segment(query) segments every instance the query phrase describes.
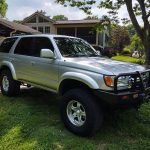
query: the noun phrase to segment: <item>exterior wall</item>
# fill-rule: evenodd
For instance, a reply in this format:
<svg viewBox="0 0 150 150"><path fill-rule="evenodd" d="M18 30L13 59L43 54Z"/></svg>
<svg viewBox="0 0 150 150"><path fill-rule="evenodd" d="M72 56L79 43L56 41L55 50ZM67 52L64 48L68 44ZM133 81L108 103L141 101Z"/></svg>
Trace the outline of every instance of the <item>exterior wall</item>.
<svg viewBox="0 0 150 150"><path fill-rule="evenodd" d="M85 28L89 27L92 28L96 25L94 24L68 24L70 25L66 24L61 24L63 25L59 24L55 24L56 30L57 35L58 33L58 28L74 28L75 30L75 34L72 36L78 37L77 33L78 29L78 28L82 27ZM95 36L97 37L95 37L96 39L95 43L90 43L93 45L98 45L98 34L97 32Z"/></svg>
<svg viewBox="0 0 150 150"><path fill-rule="evenodd" d="M45 27L50 27L50 34L56 34L56 29L53 23L54 22L45 22L41 23L39 22L39 18L37 14L36 16L36 23L24 23L24 25L26 25L32 28L34 28L32 27L36 28L38 31L39 27L43 27L43 33L45 33Z"/></svg>
<svg viewBox="0 0 150 150"><path fill-rule="evenodd" d="M26 25L32 28L34 28L32 27L36 28L38 31L40 26L41 27L43 28L43 33L45 33L45 27L50 27L50 33L48 34L58 34L58 28L73 28L75 31L74 35L71 35L77 37L78 35L78 28L81 27L86 27L84 28L91 27L95 27L95 24L93 23L87 24L89 23L79 24L58 24L52 21L42 22L43 23L39 22L39 16L37 15L33 17L36 17L36 23L24 23L24 25ZM96 46L100 46L104 47L109 45L108 44L106 40L106 36L110 36L108 35L108 31L107 29L101 33L96 33L95 37L96 39L95 43L92 43L92 45ZM90 38L92 38L91 36Z"/></svg>
<svg viewBox="0 0 150 150"><path fill-rule="evenodd" d="M39 26L40 27L43 27L44 31L43 33L45 33L45 27L50 27L50 34L56 34L56 29L54 25L52 23L48 22L49 23L27 23L23 24L26 25L32 28L32 27L36 27L38 31Z"/></svg>

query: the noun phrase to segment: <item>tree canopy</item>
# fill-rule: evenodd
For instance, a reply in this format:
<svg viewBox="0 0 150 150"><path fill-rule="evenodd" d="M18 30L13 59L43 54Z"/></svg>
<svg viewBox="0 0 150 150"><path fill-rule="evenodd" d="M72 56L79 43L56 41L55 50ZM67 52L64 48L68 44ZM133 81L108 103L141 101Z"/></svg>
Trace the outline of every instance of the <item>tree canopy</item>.
<svg viewBox="0 0 150 150"><path fill-rule="evenodd" d="M137 51L140 52L138 53L142 55L144 48L143 44L140 38L136 33L131 39L131 43L128 47L131 51L132 52Z"/></svg>
<svg viewBox="0 0 150 150"><path fill-rule="evenodd" d="M85 13L90 14L91 14L91 9L93 5L97 5L98 8L100 8L99 14L101 10L101 8L104 8L108 10L108 14L111 21L115 21L115 22L119 23L119 19L118 16L119 10L120 10L124 7L122 6L126 6L131 21L143 44L145 49L146 59L146 61L145 61L147 65L150 65L150 24L150 0L79 0L81 1L75 0L55 0L59 3L65 6L77 7L85 12ZM142 27L139 23L137 17L140 17L142 21ZM126 18L122 18L122 21L127 23L128 21L128 19Z"/></svg>
<svg viewBox="0 0 150 150"><path fill-rule="evenodd" d="M68 18L66 16L62 15L56 15L55 17L54 15L52 19L56 21L68 20Z"/></svg>
<svg viewBox="0 0 150 150"><path fill-rule="evenodd" d="M127 27L118 25L111 25L112 27L111 26L110 40L109 39L110 43L110 46L114 48L119 52L120 52L122 51L124 47L130 44L130 37Z"/></svg>
<svg viewBox="0 0 150 150"><path fill-rule="evenodd" d="M0 17L5 17L7 10L8 6L6 2L6 0L0 0Z"/></svg>

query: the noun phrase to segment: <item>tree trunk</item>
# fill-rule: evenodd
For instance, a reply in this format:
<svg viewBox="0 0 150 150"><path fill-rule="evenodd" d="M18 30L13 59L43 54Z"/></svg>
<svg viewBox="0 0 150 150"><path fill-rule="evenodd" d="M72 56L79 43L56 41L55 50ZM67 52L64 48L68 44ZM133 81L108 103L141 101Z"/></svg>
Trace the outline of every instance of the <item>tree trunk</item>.
<svg viewBox="0 0 150 150"><path fill-rule="evenodd" d="M142 43L144 43L145 53L145 64L148 69L150 69L150 34L149 34L144 38L144 42Z"/></svg>

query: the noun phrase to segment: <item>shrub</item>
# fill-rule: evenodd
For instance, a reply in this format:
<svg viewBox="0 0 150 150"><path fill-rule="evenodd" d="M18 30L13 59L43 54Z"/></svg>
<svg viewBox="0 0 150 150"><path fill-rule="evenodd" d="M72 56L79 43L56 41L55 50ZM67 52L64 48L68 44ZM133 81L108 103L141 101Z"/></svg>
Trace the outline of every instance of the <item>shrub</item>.
<svg viewBox="0 0 150 150"><path fill-rule="evenodd" d="M105 48L104 49L104 56L106 56L110 58L113 56L116 56L118 54L116 52L113 48L107 47Z"/></svg>
<svg viewBox="0 0 150 150"><path fill-rule="evenodd" d="M121 55L130 56L131 56L131 52L125 50L121 52Z"/></svg>

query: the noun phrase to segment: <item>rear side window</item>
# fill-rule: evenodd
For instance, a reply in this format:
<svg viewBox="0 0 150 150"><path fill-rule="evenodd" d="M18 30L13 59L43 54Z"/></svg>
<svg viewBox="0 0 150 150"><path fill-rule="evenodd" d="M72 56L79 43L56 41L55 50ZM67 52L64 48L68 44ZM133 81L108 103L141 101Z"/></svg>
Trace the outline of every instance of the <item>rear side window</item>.
<svg viewBox="0 0 150 150"><path fill-rule="evenodd" d="M19 43L17 45L15 50L15 54L25 55L29 55L30 57L33 47L32 38L23 38L21 39L20 39Z"/></svg>
<svg viewBox="0 0 150 150"><path fill-rule="evenodd" d="M10 50L14 44L17 39L18 38L8 38L6 39L1 43L0 48L0 52L7 53L9 53Z"/></svg>
<svg viewBox="0 0 150 150"><path fill-rule="evenodd" d="M54 51L53 45L52 44L50 40L51 39L49 39L45 37L24 37L26 38L22 38L19 42L15 50L15 54L25 55L30 56L36 57L40 57L40 53L41 49L52 49L50 50Z"/></svg>

